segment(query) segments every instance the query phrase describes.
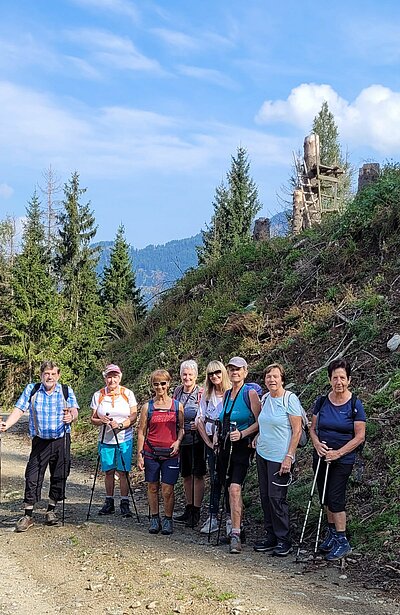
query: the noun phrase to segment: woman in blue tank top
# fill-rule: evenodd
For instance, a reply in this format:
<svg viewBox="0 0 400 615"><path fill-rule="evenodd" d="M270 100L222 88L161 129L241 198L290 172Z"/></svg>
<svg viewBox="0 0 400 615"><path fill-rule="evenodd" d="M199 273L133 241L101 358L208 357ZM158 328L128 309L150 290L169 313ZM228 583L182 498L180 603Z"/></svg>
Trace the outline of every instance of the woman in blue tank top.
<svg viewBox="0 0 400 615"><path fill-rule="evenodd" d="M241 357L232 357L227 366L228 375L233 387L225 396L223 409L220 415L220 419L222 426L222 443L220 453L220 460L221 482L228 491L232 526L230 538L230 553L240 553L242 549L240 536L243 511L242 488L249 466L251 451L252 453L250 436L254 435L258 429L258 417L260 410L260 401L256 392L245 385L245 379L248 373L247 362Z"/></svg>

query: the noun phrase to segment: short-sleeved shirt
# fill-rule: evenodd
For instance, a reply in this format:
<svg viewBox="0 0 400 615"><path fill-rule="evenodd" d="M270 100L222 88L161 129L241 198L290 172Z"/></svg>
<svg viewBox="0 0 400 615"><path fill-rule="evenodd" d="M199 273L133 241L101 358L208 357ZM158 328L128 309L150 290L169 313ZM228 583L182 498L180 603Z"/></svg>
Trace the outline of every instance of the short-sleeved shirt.
<svg viewBox="0 0 400 615"><path fill-rule="evenodd" d="M236 423L236 427L240 432L246 429L255 422L255 418L251 408L248 407L244 397L244 386L239 391L235 399L231 399L231 394L228 390L219 419L222 423L224 420L224 416L230 413L230 423Z"/></svg>
<svg viewBox="0 0 400 615"><path fill-rule="evenodd" d="M317 416L317 431L319 440L326 442L327 446L335 450L339 449L348 443L354 436L354 421L366 421L366 414L362 402L357 398L354 411L354 418L352 411L352 402L351 398L344 404L338 405L334 405L327 396L324 401L318 414L317 405L317 400L314 404L313 414ZM349 464L354 463L356 454L354 450L340 458L340 463Z"/></svg>
<svg viewBox="0 0 400 615"><path fill-rule="evenodd" d="M215 427L215 422L219 419L223 406L223 399L224 395L218 396L213 391L209 399L206 399L204 395L202 397L200 403L198 412L196 416L196 421L200 420L204 421L206 433L210 436L214 435Z"/></svg>
<svg viewBox="0 0 400 615"><path fill-rule="evenodd" d="M91 407L92 410L96 410L99 418L106 416L113 419L118 423L123 423L130 415L132 407L137 405L136 399L134 393L130 390L124 387L119 387L117 395L112 395L108 392L107 387L97 392L92 396ZM117 444L112 428L108 426L101 425L99 431L99 441L102 441L106 444ZM133 428L131 427L121 430L115 430L117 436L118 442L124 442L132 439L133 435ZM103 437L103 429L104 431L104 440Z"/></svg>
<svg viewBox="0 0 400 615"><path fill-rule="evenodd" d="M292 430L289 415L302 417L300 400L293 392L285 395L277 397L272 397L269 393L264 397L264 401L258 418L259 428L259 433L256 450L259 455L266 460L281 463L288 451L290 442L292 435Z"/></svg>
<svg viewBox="0 0 400 615"><path fill-rule="evenodd" d="M197 384L191 392L184 392L182 384L174 390L173 398L180 402L183 406L184 410L184 427L185 433L180 446L190 445L194 442L200 441L200 438L196 431L191 431L191 423L194 422L198 411L202 392L202 390Z"/></svg>
<svg viewBox="0 0 400 615"><path fill-rule="evenodd" d="M45 439L57 439L63 437L65 432L70 433L71 429L70 424L63 423L64 412L64 408L79 408L75 395L71 387L68 386L68 397L67 401L65 400L61 384L57 382L54 389L50 394L46 389L42 383L36 393L30 398L35 383L30 383L25 388L22 394L14 406L25 413L29 411L29 433L31 438L38 437Z"/></svg>

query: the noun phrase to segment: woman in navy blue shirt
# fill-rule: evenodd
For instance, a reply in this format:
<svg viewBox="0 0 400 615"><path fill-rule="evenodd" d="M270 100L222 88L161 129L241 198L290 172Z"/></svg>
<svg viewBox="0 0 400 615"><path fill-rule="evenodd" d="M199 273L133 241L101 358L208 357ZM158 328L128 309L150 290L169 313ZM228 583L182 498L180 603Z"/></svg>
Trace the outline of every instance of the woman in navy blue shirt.
<svg viewBox="0 0 400 615"><path fill-rule="evenodd" d="M340 559L352 551L346 536L346 523L345 498L347 483L355 462L356 450L365 440L365 428L366 416L362 403L358 398L355 403L352 394L349 389L351 369L349 362L344 359L336 359L329 364L328 369L329 380L332 388L328 395L317 399L314 405L312 422L310 433L314 448L313 468L315 473L320 457L320 464L317 479L317 484L320 496L322 498L325 475L329 465L328 477L324 502L327 508L328 529L326 537L319 547L321 551L327 553L326 558L329 562Z"/></svg>

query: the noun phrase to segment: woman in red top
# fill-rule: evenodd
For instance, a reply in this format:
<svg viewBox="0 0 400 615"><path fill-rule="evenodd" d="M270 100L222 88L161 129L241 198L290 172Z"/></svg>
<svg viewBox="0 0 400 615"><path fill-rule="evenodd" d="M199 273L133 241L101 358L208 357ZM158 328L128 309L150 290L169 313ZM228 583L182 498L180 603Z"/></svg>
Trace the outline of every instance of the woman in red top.
<svg viewBox="0 0 400 615"><path fill-rule="evenodd" d="M155 370L150 377L150 384L155 396L145 404L141 410L137 441L138 455L137 461L138 469L145 471L145 479L148 484L148 499L151 517L149 531L153 534L161 533L167 535L173 533L174 486L179 478L179 449L184 433L184 413L182 404L170 397L168 393L171 378L169 372L165 370ZM161 523L159 512L159 498L160 478L161 480L161 491L164 504L164 517Z"/></svg>

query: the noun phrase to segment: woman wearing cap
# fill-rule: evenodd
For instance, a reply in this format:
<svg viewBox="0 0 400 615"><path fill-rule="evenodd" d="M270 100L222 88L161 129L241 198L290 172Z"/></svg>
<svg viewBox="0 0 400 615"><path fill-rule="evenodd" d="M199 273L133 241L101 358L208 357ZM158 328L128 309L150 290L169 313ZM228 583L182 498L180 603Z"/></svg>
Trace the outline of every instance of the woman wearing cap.
<svg viewBox="0 0 400 615"><path fill-rule="evenodd" d="M262 399L262 408L258 419L259 425L259 432L256 444L256 456L261 502L264 514L264 526L266 534L265 538L256 542L254 546L255 550L261 552L272 552L273 555L286 556L292 551L290 532L289 510L287 500L287 490L291 480L291 470L302 429L301 405L299 400L295 394L284 389L285 379L285 371L281 364L275 363L268 366L265 371L265 382L268 392Z"/></svg>
<svg viewBox="0 0 400 615"><path fill-rule="evenodd" d="M206 534L214 532L218 530L218 523L217 519L218 515L221 490L221 485L216 470L216 455L214 439L216 424L219 418L223 405L223 400L224 394L231 386L225 366L219 361L212 361L207 365L206 372L206 380L204 386L204 391L200 403L199 410L196 417L196 424L199 432L206 446L206 451L210 477L210 485L211 489L209 514L208 518L201 528L200 532Z"/></svg>
<svg viewBox="0 0 400 615"><path fill-rule="evenodd" d="M251 436L258 431L258 417L260 410L260 401L256 391L245 384L245 379L248 373L247 362L241 357L232 357L227 366L227 372L233 388L224 395L223 408L220 415L220 419L222 426L222 441L220 455L220 473L223 486L228 490L232 527L230 538L230 553L240 553L242 549L240 536L243 511L242 488L249 467L251 451Z"/></svg>
<svg viewBox="0 0 400 615"><path fill-rule="evenodd" d="M185 432L180 451L180 467L185 492L186 504L184 512L175 518L176 523L185 523L187 527L194 527L199 523L201 506L204 494L204 477L207 471L205 459L205 452L204 443L197 431L195 420L199 407L202 390L197 384L198 368L196 361L192 360L185 360L180 367L181 385L175 389L173 397L181 403L184 409L184 424Z"/></svg>
<svg viewBox="0 0 400 615"><path fill-rule="evenodd" d="M151 516L149 530L152 535L160 532L165 535L173 534L173 525L172 518L174 506L174 488L179 476L179 448L184 435L183 422L183 407L178 401L171 398L168 393L171 378L168 371L161 369L153 371L150 377L150 385L155 395L141 408L137 445L138 450L137 457L138 468L145 471L145 479L147 483L149 508ZM160 480L161 482L161 491L164 504L164 517L161 523L159 512L159 500Z"/></svg>
<svg viewBox="0 0 400 615"><path fill-rule="evenodd" d="M137 417L137 404L133 391L121 386L122 371L116 364L109 364L103 373L106 387L94 393L91 404L92 413L91 420L92 424L99 427L99 438L98 448L101 464L101 469L105 474L105 482L106 500L98 515L115 514L114 500L115 471L119 477L121 501L120 510L123 517L131 517L128 494L129 490L128 480L132 462L133 432L132 427Z"/></svg>

